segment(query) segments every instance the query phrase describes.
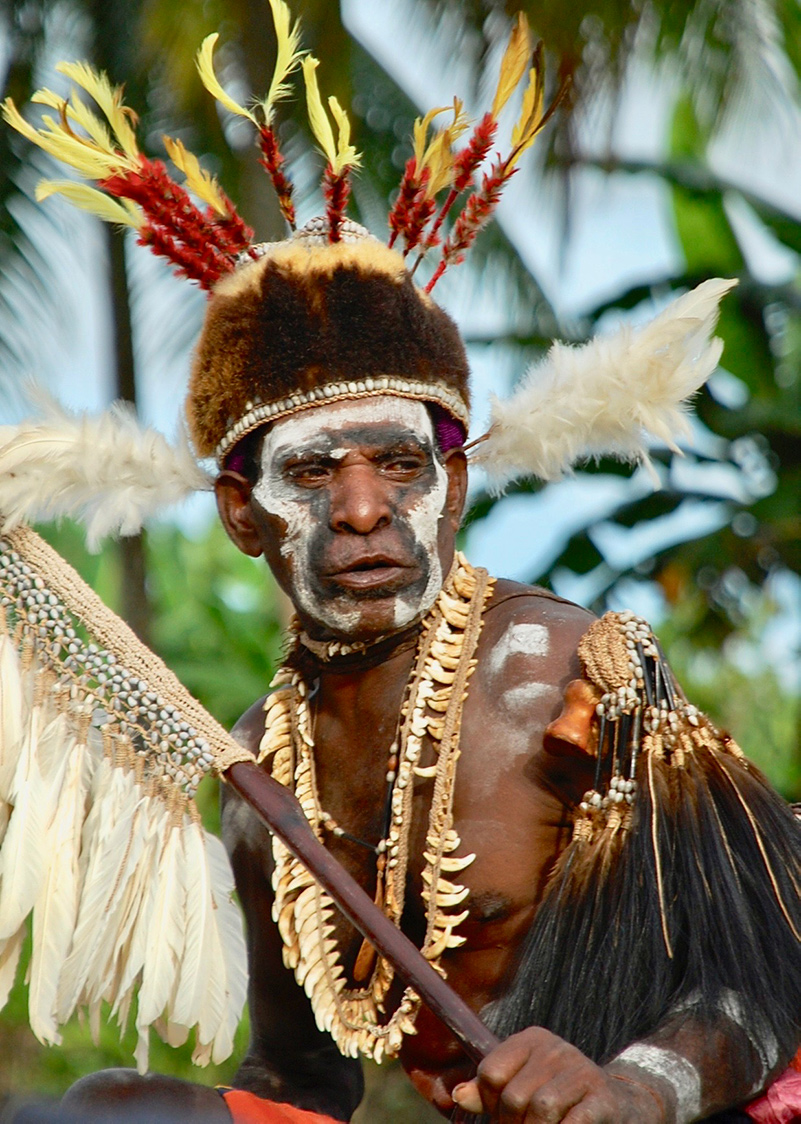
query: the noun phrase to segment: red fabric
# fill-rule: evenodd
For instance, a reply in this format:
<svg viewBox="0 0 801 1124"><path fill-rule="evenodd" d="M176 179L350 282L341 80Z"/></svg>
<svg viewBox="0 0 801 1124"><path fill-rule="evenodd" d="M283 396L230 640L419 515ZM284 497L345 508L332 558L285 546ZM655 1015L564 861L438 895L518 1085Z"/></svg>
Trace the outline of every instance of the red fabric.
<svg viewBox="0 0 801 1124"><path fill-rule="evenodd" d="M747 1105L744 1110L757 1124L797 1124L801 1119L801 1061L800 1051L789 1067L767 1090L764 1095Z"/></svg>
<svg viewBox="0 0 801 1124"><path fill-rule="evenodd" d="M287 1104L268 1101L244 1090L228 1090L223 1096L235 1124L342 1124L327 1116L299 1109Z"/></svg>

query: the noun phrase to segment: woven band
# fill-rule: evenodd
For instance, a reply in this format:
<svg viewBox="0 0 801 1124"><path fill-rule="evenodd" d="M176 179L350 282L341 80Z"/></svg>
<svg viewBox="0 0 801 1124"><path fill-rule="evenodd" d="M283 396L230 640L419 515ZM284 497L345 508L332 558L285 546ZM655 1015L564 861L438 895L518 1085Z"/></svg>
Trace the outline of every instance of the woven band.
<svg viewBox="0 0 801 1124"><path fill-rule="evenodd" d="M216 448L215 457L221 465L234 446L246 436L264 424L317 405L378 395L389 395L435 403L441 406L467 428L469 424L468 406L457 392L448 387L396 376L374 376L359 380L326 384L304 392L298 392L273 402L254 405L228 430Z"/></svg>

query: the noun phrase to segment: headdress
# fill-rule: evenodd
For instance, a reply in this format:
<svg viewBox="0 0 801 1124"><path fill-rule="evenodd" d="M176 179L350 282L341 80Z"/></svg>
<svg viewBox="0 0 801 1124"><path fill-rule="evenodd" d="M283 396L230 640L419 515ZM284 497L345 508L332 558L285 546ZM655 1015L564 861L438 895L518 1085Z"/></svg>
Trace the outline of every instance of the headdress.
<svg viewBox="0 0 801 1124"><path fill-rule="evenodd" d="M252 122L261 156L292 234L283 242L257 245L226 194L180 141L165 138L167 153L186 181L181 185L137 146L135 116L106 78L83 64L62 64L59 69L103 110L100 118L74 90L68 100L42 89L32 99L58 112L33 129L9 99L2 108L7 121L31 141L77 170L92 185L71 180L40 183L38 199L57 193L108 221L134 227L141 241L211 293L190 383L186 411L195 455L222 463L240 439L267 422L326 401L387 394L430 402L446 445L464 442L469 422L468 364L455 324L429 295L446 268L459 263L495 210L501 191L565 94L564 86L545 109L543 46L533 49L525 17L517 17L505 52L492 106L471 129L460 101L432 110L414 124L414 147L388 218L388 247L345 217L352 171L359 163L347 116L335 98L321 100L315 59L300 51L298 29L284 0L270 0L279 44L276 67L267 96L250 110L232 99L216 77L212 58L217 35L206 38L196 60L203 83L229 111ZM719 301L734 282L710 281L671 305L652 325L573 348L555 344L545 361L531 370L512 399L494 404L491 427L474 454L497 487L522 474L553 480L583 457L605 453L647 461L645 434L672 445L686 426L681 405L713 372L721 345L710 340ZM8 431L0 457L0 503L7 525L47 515L94 513L94 536L110 531L132 532L156 506L209 483L181 447L168 470L170 447L164 446L162 464L170 488L154 487L150 450L154 441L126 424L120 441L96 442L90 468L84 452L96 423L112 429L114 421L56 420ZM274 122L276 105L289 91L288 78L302 67L311 128L327 160L323 179L326 214L297 231L293 195ZM500 113L523 82L521 110L505 152L489 156L498 139ZM123 497L97 462L105 454L113 466L123 448L128 466ZM420 264L434 254L439 258L423 289L416 284ZM55 459L63 482L56 496L48 485ZM63 431L82 435L70 445Z"/></svg>

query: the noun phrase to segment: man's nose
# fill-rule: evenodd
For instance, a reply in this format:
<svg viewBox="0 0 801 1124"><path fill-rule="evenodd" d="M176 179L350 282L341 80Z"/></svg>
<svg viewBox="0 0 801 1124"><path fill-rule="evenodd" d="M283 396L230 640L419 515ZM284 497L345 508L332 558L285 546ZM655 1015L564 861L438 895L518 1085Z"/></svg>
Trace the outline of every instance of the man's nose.
<svg viewBox="0 0 801 1124"><path fill-rule="evenodd" d="M389 524L392 518L386 483L379 478L371 465L350 465L341 468L332 487L331 526L334 530L366 535Z"/></svg>

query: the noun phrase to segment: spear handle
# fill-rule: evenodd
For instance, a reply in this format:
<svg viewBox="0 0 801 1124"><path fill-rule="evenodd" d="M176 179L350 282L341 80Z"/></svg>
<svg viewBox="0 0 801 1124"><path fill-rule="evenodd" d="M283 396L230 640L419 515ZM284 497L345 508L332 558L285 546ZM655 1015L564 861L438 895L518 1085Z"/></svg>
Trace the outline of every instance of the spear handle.
<svg viewBox="0 0 801 1124"><path fill-rule="evenodd" d="M224 780L245 799L266 825L307 868L347 918L359 931L393 966L400 977L417 992L428 1007L459 1039L471 1060L478 1063L498 1044L498 1040L479 1018L430 965L417 948L383 913L359 885L316 838L294 794L252 762L237 762L225 771Z"/></svg>

